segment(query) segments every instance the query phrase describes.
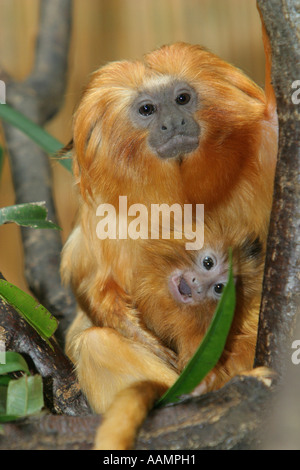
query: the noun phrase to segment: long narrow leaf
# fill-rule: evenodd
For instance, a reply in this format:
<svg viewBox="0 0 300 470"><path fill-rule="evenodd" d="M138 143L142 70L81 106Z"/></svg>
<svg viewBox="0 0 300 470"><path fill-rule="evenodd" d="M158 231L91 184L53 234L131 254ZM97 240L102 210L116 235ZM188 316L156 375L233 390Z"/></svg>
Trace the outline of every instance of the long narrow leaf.
<svg viewBox="0 0 300 470"><path fill-rule="evenodd" d="M235 288L232 271L231 253L230 256L230 263L229 278L210 326L204 338L195 354L191 359L177 380L174 384L157 403L157 407L170 403L174 403L180 400L180 396L190 393L205 377L213 368L217 363L223 351L233 318L235 307Z"/></svg>
<svg viewBox="0 0 300 470"><path fill-rule="evenodd" d="M9 206L0 209L0 225L13 222L20 225L33 228L46 229L54 229L61 230L59 226L50 221L46 220L47 214L47 210L44 202L36 202L34 203L28 203Z"/></svg>
<svg viewBox="0 0 300 470"><path fill-rule="evenodd" d="M42 128L29 119L24 115L18 111L6 104L0 104L0 117L11 124L16 127L24 133L30 138L45 151L54 157L56 153L63 147L62 143L52 136ZM67 159L59 158L59 162L69 171L71 171L72 167L71 159Z"/></svg>
<svg viewBox="0 0 300 470"><path fill-rule="evenodd" d="M35 299L17 287L4 280L0 280L0 295L2 299L14 307L40 335L48 344L50 344L48 340L54 333L58 325L58 321L50 313L45 307L37 303Z"/></svg>

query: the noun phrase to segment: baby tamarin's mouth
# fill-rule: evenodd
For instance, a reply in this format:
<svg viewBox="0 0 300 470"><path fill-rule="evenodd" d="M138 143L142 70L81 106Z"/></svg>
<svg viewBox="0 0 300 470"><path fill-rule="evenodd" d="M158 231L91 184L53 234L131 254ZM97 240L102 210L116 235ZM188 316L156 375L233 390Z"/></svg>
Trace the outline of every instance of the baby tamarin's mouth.
<svg viewBox="0 0 300 470"><path fill-rule="evenodd" d="M193 302L193 294L192 290L193 286L189 284L189 279L185 277L183 272L178 271L171 276L169 280L169 289L174 299L181 303L188 303Z"/></svg>
<svg viewBox="0 0 300 470"><path fill-rule="evenodd" d="M192 291L190 287L183 276L182 276L179 281L178 290L181 295L184 296L192 297Z"/></svg>

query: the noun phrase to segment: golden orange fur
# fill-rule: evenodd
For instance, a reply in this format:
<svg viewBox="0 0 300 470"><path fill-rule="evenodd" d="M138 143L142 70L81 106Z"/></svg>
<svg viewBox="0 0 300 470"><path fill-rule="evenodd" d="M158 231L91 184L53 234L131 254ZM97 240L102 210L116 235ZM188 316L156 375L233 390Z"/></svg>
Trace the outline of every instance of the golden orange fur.
<svg viewBox="0 0 300 470"><path fill-rule="evenodd" d="M74 116L73 139L74 173L79 195L79 209L76 225L63 250L61 273L64 281L71 283L78 302L78 314L67 335L67 352L76 365L79 381L94 410L101 413L106 411L106 418L96 440L96 447L128 448L132 443L136 428L159 393L173 383L181 366L173 349L173 343L165 340L163 329L145 326L145 318L152 312L142 315L138 311L134 297L143 305L143 290L136 292L136 276L144 256L146 241L141 239L98 239L96 229L99 219L95 213L100 203L112 204L117 210L119 195L127 195L129 205L139 203L150 209L151 204L205 204L205 215L224 227L235 227L236 232L250 233L265 245L271 203L277 144L276 113L273 96L266 97L262 90L240 71L199 46L179 43L164 47L147 55L144 61L125 61L108 64L94 73ZM140 91L158 89L174 78L186 82L196 91L199 105L193 116L201 128L198 148L179 158L160 159L149 144L147 129L140 129L131 121L128 109ZM141 382L150 391L128 422L129 441L124 436L124 427L116 426L118 404L128 405L128 396L140 396ZM239 312L248 312L251 325L251 347L253 347L257 319L252 323L252 307L241 306ZM185 337L177 351L183 364L192 352L184 353ZM250 363L249 355L246 351L247 360L232 369L226 376ZM261 280L258 274L256 286L260 289ZM112 440L105 440L108 432ZM219 229L215 238L219 241ZM257 316L257 304L253 310ZM232 340L233 354L236 349ZM246 319L241 329L248 324Z"/></svg>

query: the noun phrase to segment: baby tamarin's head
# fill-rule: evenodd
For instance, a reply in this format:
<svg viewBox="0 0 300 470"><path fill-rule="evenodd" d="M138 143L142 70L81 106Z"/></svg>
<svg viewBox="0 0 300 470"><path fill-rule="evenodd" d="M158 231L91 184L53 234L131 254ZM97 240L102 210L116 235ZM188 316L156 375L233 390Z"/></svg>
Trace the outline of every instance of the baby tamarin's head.
<svg viewBox="0 0 300 470"><path fill-rule="evenodd" d="M196 306L201 303L210 301L218 303L228 279L229 271L229 247L231 246L229 241L219 242L221 241L211 242L205 244L203 248L195 252L189 252L190 261L185 266L174 270L169 277L168 282L168 290L178 305L185 305ZM241 294L241 284L243 284L243 292L248 298L257 290L257 275L258 268L261 263L262 251L262 246L258 238L248 237L237 246L233 246L233 269L234 277L239 289L239 294Z"/></svg>
<svg viewBox="0 0 300 470"><path fill-rule="evenodd" d="M233 328L237 331L247 323L247 312L255 305L258 311L261 289L264 257L262 244L258 238L248 235L235 234L233 230L225 232L219 227L212 229L206 225L205 229L204 246L198 251L186 251L184 241L176 240L169 241L163 240L149 241L145 250L136 276L134 297L137 308L145 325L152 331L169 347L189 358L198 346L210 323L228 278L229 266L229 248L232 247L232 256L233 272L236 286L237 302Z"/></svg>

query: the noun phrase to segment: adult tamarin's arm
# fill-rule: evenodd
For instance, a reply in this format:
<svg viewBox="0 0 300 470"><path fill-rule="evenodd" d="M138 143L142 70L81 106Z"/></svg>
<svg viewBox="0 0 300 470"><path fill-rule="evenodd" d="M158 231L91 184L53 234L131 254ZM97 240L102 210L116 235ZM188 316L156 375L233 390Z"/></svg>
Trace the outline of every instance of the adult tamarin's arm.
<svg viewBox="0 0 300 470"><path fill-rule="evenodd" d="M95 449L128 449L133 447L137 430L155 401L172 385L178 376L171 367L160 359L147 348L138 342L127 339L111 328L105 328L93 327L84 313L79 312L67 335L67 353L74 363L81 388L86 395L93 410L97 413L104 413L103 423L99 429L95 442Z"/></svg>
<svg viewBox="0 0 300 470"><path fill-rule="evenodd" d="M102 243L97 239L96 230L91 224L95 223L92 216L90 222L85 213L89 208L83 206L83 220L88 222L88 230L83 234L84 227L78 226L72 233L64 248L61 267L63 280L71 283L75 293L79 307L80 316L85 315L92 325L100 327L110 327L119 332L128 338L145 345L163 360L168 362L172 367L176 369L176 358L174 352L165 347L158 338L153 335L145 326L135 310L127 291L131 281L131 268L130 263L134 263L134 252L130 260L131 252L129 248L124 254L117 248L110 253L110 244L107 248L105 239ZM67 334L67 350L72 340L71 336ZM127 274L130 279L124 279ZM79 324L75 320L75 325Z"/></svg>

